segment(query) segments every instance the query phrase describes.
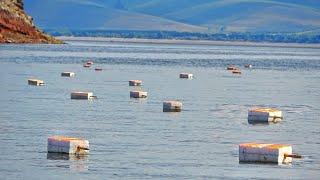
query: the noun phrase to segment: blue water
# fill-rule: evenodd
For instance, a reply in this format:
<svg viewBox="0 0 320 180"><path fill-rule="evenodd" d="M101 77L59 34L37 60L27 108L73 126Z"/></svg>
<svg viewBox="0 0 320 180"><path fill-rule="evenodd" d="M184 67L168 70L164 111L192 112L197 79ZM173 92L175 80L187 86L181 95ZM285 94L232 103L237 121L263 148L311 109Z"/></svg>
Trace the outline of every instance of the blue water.
<svg viewBox="0 0 320 180"><path fill-rule="evenodd" d="M136 44L84 41L70 41L64 45L0 45L0 84L0 169L1 179L246 179L250 178L265 179L320 179L320 49L316 48L277 47L267 46L262 47L230 45L178 45ZM302 159L297 159L288 165L252 164L238 164L238 144L252 141L257 142L292 144L294 152L304 155ZM63 135L87 138L90 142L90 154L84 157L64 156L51 156L46 153L47 137L53 135ZM251 125L247 123L247 110L254 106L263 106L279 108L284 112L284 119L281 123L265 125ZM129 99L129 91L136 88L128 87L129 79L143 79L142 89L149 92L149 98L142 100ZM179 113L162 113L162 101L171 99L183 101L183 111ZM70 101L70 92L76 90L93 91L99 99L91 101ZM234 64L240 67L249 63L254 65L252 69L243 69L243 75L233 75L224 68L229 64ZM82 63L88 59L94 60L95 65L105 69L101 72L83 68ZM27 86L27 79L32 77L45 80L46 85L42 87ZM196 77L192 80L182 80L177 77L180 72L191 72ZM64 71L74 71L77 75L73 78L61 78L60 73Z"/></svg>

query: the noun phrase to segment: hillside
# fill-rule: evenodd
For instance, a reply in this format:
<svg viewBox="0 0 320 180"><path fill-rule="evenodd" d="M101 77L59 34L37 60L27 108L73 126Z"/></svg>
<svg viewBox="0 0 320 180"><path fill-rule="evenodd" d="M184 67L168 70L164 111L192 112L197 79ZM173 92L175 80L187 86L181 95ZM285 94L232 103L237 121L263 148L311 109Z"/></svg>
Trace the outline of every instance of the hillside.
<svg viewBox="0 0 320 180"><path fill-rule="evenodd" d="M0 0L0 43L62 43L62 42L51 37L43 33L35 27L32 21L32 18L25 13L23 9L23 0Z"/></svg>
<svg viewBox="0 0 320 180"><path fill-rule="evenodd" d="M182 6L169 8L174 4L174 0L153 0L148 3L140 4L132 8L132 10L149 14L156 15L184 23L207 27L214 32L295 32L318 28L320 27L320 1L311 0L301 1L280 0L276 1L258 0L197 0L193 1L187 0L182 0Z"/></svg>
<svg viewBox="0 0 320 180"><path fill-rule="evenodd" d="M206 28L188 24L181 23L155 16L113 8L97 1L92 1L52 0L48 1L38 0L27 0L26 9L36 19L39 26L46 29L70 29L83 30L88 29L90 30L95 29L124 30L159 30L182 31L190 32L197 31L205 31Z"/></svg>
<svg viewBox="0 0 320 180"><path fill-rule="evenodd" d="M320 28L320 0L212 0L112 0L52 0L48 1L38 0L26 0L26 9L36 20L36 24L45 29L76 29L123 30L153 30L166 31L223 33L234 32L243 32L262 33L266 32L285 33L305 32Z"/></svg>

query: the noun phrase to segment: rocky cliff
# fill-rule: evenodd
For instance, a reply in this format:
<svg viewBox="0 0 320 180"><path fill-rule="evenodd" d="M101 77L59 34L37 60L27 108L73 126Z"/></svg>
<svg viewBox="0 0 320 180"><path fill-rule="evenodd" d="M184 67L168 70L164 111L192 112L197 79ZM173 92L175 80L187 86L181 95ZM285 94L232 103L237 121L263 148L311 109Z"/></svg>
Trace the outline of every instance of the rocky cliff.
<svg viewBox="0 0 320 180"><path fill-rule="evenodd" d="M23 0L0 0L0 43L62 43L62 41L56 39L50 36L45 34L35 27L32 17L28 16L25 12L23 8Z"/></svg>

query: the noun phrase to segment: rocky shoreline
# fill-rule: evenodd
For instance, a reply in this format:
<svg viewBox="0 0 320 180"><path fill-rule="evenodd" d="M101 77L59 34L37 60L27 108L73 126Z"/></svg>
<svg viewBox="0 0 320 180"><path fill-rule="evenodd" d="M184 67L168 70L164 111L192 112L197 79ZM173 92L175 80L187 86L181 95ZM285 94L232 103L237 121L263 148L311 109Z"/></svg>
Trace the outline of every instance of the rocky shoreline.
<svg viewBox="0 0 320 180"><path fill-rule="evenodd" d="M44 33L37 28L33 23L32 17L28 16L25 12L23 8L23 0L0 0L0 43L41 43L56 44L60 44L64 42Z"/></svg>

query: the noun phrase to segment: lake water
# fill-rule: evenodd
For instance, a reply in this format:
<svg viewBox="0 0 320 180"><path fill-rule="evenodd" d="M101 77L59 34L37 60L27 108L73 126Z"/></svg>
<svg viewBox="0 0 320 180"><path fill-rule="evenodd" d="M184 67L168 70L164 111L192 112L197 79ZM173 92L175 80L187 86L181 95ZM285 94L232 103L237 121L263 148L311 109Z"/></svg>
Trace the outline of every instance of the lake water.
<svg viewBox="0 0 320 180"><path fill-rule="evenodd" d="M196 45L134 44L86 41L68 41L66 45L0 45L0 64L2 68L0 72L0 169L1 179L246 179L250 178L265 179L320 179L320 48L310 48L278 47L266 46L262 47L230 45ZM256 142L292 144L294 152L303 155L303 159L296 159L290 165L250 164L238 164L238 143ZM64 156L52 156L47 154L47 136L63 135L87 138L90 142L90 154L84 157ZM280 108L284 114L284 119L281 123L265 125L250 125L247 121L247 110L254 106L262 106ZM142 89L149 92L149 97L143 100L129 99L129 91L138 88L128 87L129 79L143 79ZM162 102L170 99L183 101L183 111L179 113L162 113ZM99 98L91 101L78 101L70 100L70 93L75 90L92 91ZM234 64L240 67L248 63L253 64L253 69L243 69L243 75L233 75L225 69L228 64ZM27 86L27 79L32 77L43 79L47 85L41 87ZM94 66L102 67L105 71L95 72L92 68L86 69L81 66L88 59L94 60ZM195 78L191 80L182 80L177 77L180 72L189 72L194 74ZM77 75L73 78L61 78L60 73L64 71L74 71Z"/></svg>

